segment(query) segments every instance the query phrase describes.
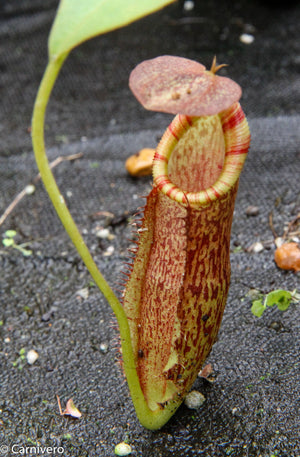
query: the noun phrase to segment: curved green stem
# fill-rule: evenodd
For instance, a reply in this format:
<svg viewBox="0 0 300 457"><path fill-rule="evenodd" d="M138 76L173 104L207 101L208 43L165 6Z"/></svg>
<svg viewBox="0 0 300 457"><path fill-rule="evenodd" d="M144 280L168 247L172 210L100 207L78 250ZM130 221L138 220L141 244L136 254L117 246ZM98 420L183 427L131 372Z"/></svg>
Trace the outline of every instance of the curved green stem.
<svg viewBox="0 0 300 457"><path fill-rule="evenodd" d="M65 55L59 59L50 61L47 67L38 92L34 108L32 123L32 139L36 162L38 166L43 182L56 211L73 243L96 283L110 304L115 314L120 317L124 314L123 309L117 298L99 271L67 207L64 199L57 185L49 164L46 154L44 142L44 121L46 108L50 94L60 69L67 55Z"/></svg>
<svg viewBox="0 0 300 457"><path fill-rule="evenodd" d="M44 138L44 128L45 114L50 95L60 70L69 53L65 53L57 58L51 59L48 64L39 88L34 107L32 122L32 141L37 165L39 169L42 181L57 213L62 223L88 270L99 288L107 300L116 316L118 323L120 332L124 367L131 395L136 411L138 417L142 425L150 429L157 429L162 427L174 413L181 401L177 403L171 403L163 409L159 409L155 411L150 410L147 404L142 391L136 369L130 336L130 331L126 315L122 306L114 293L98 269L74 221L67 207L64 199L57 185L49 164L46 153Z"/></svg>

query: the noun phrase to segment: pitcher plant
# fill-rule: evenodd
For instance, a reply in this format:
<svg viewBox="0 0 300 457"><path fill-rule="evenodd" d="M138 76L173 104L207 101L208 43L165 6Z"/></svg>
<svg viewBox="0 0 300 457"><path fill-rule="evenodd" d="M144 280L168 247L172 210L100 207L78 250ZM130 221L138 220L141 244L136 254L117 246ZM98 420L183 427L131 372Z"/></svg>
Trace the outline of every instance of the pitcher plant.
<svg viewBox="0 0 300 457"><path fill-rule="evenodd" d="M130 87L138 99L148 109L176 114L157 147L153 163L153 187L147 199L141 224L138 230L138 239L134 262L130 267L129 276L121 303L98 269L68 209L49 167L44 144L44 124L46 107L54 84L61 67L72 47L96 34L94 29L81 27L80 37L74 41L70 33L59 40L61 30L65 30L63 15L68 15L75 4L80 8L80 1L62 0L50 37L49 46L49 62L37 95L32 120L32 139L36 160L46 189L61 221L94 280L108 301L118 321L122 351L123 365L132 399L141 424L152 430L161 428L179 407L194 381L217 336L227 297L230 278L230 231L239 177L246 157L250 141L248 125L239 103L241 88L230 79L216 75L218 68L215 59L209 72L199 63L179 57L164 56L141 63L133 71L130 77ZM171 1L156 0L152 3L147 0L148 10L144 6L136 17L146 14ZM99 0L88 0L85 7L93 12L93 5L100 4ZM126 18L115 21L114 28L130 21ZM109 30L106 26L97 34Z"/></svg>
<svg viewBox="0 0 300 457"><path fill-rule="evenodd" d="M238 101L241 94L239 86L229 79L216 76L215 60L210 71L198 63L178 57L164 56L141 63L131 74L130 85L137 98L148 108L178 114L167 129L156 150L153 166L153 188L147 199L142 224L139 230L139 241L124 297L124 307L129 323L136 367L142 390L150 410L154 412L177 408L192 385L217 336L226 302L230 278L230 232L239 176L248 151L250 137L247 122Z"/></svg>

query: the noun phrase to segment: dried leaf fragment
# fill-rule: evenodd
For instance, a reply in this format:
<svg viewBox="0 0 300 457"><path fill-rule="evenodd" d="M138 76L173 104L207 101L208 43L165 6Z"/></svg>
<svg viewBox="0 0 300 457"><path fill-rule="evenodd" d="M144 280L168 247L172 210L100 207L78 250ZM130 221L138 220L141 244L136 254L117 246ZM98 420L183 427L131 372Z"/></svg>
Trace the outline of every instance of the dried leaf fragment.
<svg viewBox="0 0 300 457"><path fill-rule="evenodd" d="M69 415L76 418L80 418L82 415L82 414L75 405L72 399L69 399L67 402L66 407L64 413L64 415Z"/></svg>
<svg viewBox="0 0 300 457"><path fill-rule="evenodd" d="M289 242L283 244L276 249L274 256L275 261L278 267L285 270L289 270L300 271L300 250L299 245L295 242Z"/></svg>
<svg viewBox="0 0 300 457"><path fill-rule="evenodd" d="M67 402L66 407L64 411L62 411L60 399L58 395L56 395L59 409L60 413L60 415L69 415L75 418L79 418L83 415L82 414L75 405L72 399L69 399Z"/></svg>
<svg viewBox="0 0 300 457"><path fill-rule="evenodd" d="M214 115L228 108L240 99L241 95L241 90L240 86L230 79L216 75L214 70L208 71L202 64L186 58L165 55L142 62L131 72L129 83L130 88L138 100L146 109L174 114L184 114L190 116L201 116ZM214 65L212 68L216 69L221 68Z"/></svg>
<svg viewBox="0 0 300 457"><path fill-rule="evenodd" d="M212 365L209 363L203 367L202 370L198 373L198 377L200 377L206 380L211 383L215 382L215 379Z"/></svg>
<svg viewBox="0 0 300 457"><path fill-rule="evenodd" d="M129 174L133 176L142 176L151 175L152 171L152 167L153 159L155 153L155 149L151 148L144 148L137 153L131 156L126 160L125 167Z"/></svg>
<svg viewBox="0 0 300 457"><path fill-rule="evenodd" d="M76 292L76 297L80 298L85 300L86 299L89 297L89 288L87 287L81 289Z"/></svg>

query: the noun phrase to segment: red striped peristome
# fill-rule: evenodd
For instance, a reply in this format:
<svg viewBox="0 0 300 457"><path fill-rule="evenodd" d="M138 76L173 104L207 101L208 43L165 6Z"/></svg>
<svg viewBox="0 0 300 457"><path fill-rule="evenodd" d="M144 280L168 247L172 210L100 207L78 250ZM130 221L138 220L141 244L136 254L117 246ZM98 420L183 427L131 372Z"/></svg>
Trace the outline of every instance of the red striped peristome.
<svg viewBox="0 0 300 457"><path fill-rule="evenodd" d="M230 278L230 232L239 176L245 160L250 141L248 125L240 105L236 104L217 115L196 118L182 115L177 115L164 134L155 154L153 169L154 187L147 198L137 251L125 292L123 305L129 322L136 366L142 390L150 409L155 411L167 402L181 402L193 383L217 336L227 297Z"/></svg>
<svg viewBox="0 0 300 457"><path fill-rule="evenodd" d="M180 203L185 203L194 207L205 205L227 193L228 189L230 189L238 178L246 158L250 140L250 135L247 121L239 103L233 104L233 106L216 116L208 116L202 119L210 120L217 117L221 125L224 139L226 146L224 165L217 179L212 185L197 192L185 191L172 183L170 179L170 174L168 170L169 159L178 141L191 126L196 122L198 118L191 118L181 115L176 116L164 135L158 147L154 158L153 169L154 180L159 190Z"/></svg>

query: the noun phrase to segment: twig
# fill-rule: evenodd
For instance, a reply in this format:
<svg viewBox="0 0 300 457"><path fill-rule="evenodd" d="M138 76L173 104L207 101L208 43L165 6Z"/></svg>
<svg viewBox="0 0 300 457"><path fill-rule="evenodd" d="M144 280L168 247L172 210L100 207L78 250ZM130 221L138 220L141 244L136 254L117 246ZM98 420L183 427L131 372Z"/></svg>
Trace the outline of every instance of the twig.
<svg viewBox="0 0 300 457"><path fill-rule="evenodd" d="M292 232L292 229L295 224L296 226L296 224L299 219L300 222L300 213L298 213L296 217L291 221L289 222L288 226L285 230L283 236L284 239L289 236L297 236L299 235L299 231L297 229L296 232Z"/></svg>
<svg viewBox="0 0 300 457"><path fill-rule="evenodd" d="M275 240L278 236L275 230L273 223L273 215L272 210L269 214L269 225L273 235L273 236Z"/></svg>
<svg viewBox="0 0 300 457"><path fill-rule="evenodd" d="M0 226L3 224L6 219L14 209L17 205L28 192L28 184L14 199L8 207L0 218ZM80 152L81 153L74 154L67 156L60 156L50 163L50 169L52 169L62 162L65 161L72 161L81 158L84 154ZM40 179L41 178L40 173L33 179L32 183L37 183Z"/></svg>
<svg viewBox="0 0 300 457"><path fill-rule="evenodd" d="M59 411L61 416L65 415L64 414L62 410L60 399L58 395L56 393L56 396L58 404Z"/></svg>

